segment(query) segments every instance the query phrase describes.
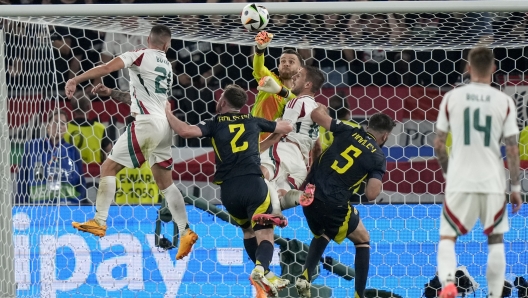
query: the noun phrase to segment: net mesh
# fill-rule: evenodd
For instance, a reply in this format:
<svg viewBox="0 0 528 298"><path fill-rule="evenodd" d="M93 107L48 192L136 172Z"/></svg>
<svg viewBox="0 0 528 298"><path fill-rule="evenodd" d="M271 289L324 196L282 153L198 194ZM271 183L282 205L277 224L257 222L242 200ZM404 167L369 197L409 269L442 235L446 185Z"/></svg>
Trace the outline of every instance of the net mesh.
<svg viewBox="0 0 528 298"><path fill-rule="evenodd" d="M265 66L277 70L278 59L284 47L296 47L307 63L317 66L327 74L327 82L316 100L328 105L335 101L348 103L352 119L362 124L374 112L384 112L399 121L384 149L388 159L383 191L376 204L358 204L358 209L371 237L371 264L367 288L394 292L402 297L421 297L425 285L436 273L436 247L444 183L440 168L433 158L434 124L442 94L468 80L464 72L468 48L478 44L491 45L497 58L497 69L493 83L515 98L519 105L519 125L522 130L527 120L525 75L527 64L525 33L526 16L522 13L414 14L274 15L267 30L276 34L266 54ZM80 186L87 191L81 200L49 200L34 202L22 201L20 191L16 192L14 212L16 278L19 297L86 297L110 295L153 297L247 297L255 294L247 281L252 265L243 248L242 231L210 214L215 206L221 209L219 188L211 183L214 170L214 153L208 140L194 139L186 140L174 136L174 181L184 193L205 199L209 206L190 200L187 209L191 226L201 237L190 258L175 262L175 250L164 251L156 246L159 197L148 167L121 173L115 207L111 206L106 237L99 239L77 232L70 227L71 222L92 219L101 160L82 155L83 146L77 143L81 153L73 161L83 179L68 182L68 186ZM176 116L192 124L210 118L223 87L234 82L247 89L250 100L244 111L248 112L256 94L256 83L252 76L253 34L243 30L236 16L95 17L56 17L3 19L6 42L7 79L9 92L9 122L12 157L12 180L15 187L31 185L32 181L20 179L22 171L35 174L40 151L29 152L23 146L34 139L44 139L50 133L46 117L55 107L66 111L69 120L75 117L73 103L63 97L64 83L75 74L79 74L126 51L144 48L151 25L157 23L170 25L174 38L167 54L173 65L175 76L171 99ZM117 139L130 119L128 106L110 99L94 97L90 89L99 82L93 81L80 87L74 98L88 97L93 104L86 116L104 126L92 155L103 158L106 145ZM313 285L319 285L321 297L353 297L353 281L344 280L336 273L339 265L354 266L354 250L352 243L330 244L324 255L334 261L331 271L322 268ZM526 209L510 220L512 231L505 237L508 280L528 275ZM486 251L483 247L484 236L480 227L456 244L459 260L480 285L476 295L485 296ZM285 213L289 220L288 227L274 232L285 239L296 239L308 245L312 237L301 209L296 208ZM125 71L105 77L102 82L110 88L129 89ZM282 249L282 266L301 265L301 261L287 258L288 253L296 255L298 250ZM161 223L161 236L172 240L173 226ZM278 274L283 269L277 252L270 268ZM339 114L342 109L339 105L329 109ZM528 159L522 143L521 154Z"/></svg>

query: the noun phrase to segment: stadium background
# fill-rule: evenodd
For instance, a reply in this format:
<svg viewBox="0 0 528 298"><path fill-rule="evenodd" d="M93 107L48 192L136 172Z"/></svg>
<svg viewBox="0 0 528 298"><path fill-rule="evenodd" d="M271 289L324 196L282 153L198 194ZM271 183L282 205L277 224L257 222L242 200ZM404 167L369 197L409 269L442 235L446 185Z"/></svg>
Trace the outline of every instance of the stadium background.
<svg viewBox="0 0 528 298"><path fill-rule="evenodd" d="M435 274L438 217L444 184L438 165L433 158L432 142L434 122L442 94L467 80L461 73L465 50L444 50L425 52L386 51L376 58L378 53L359 52L349 61L341 51L316 49L310 55L312 62L323 69L329 65L341 71L338 80L327 84L317 100L327 105L329 98L337 94L348 101L354 119L361 122L374 112L386 112L399 122L385 150L388 160L383 193L376 205L362 205L358 207L372 238L372 258L368 287L393 291L403 297L420 297L425 285ZM252 291L246 279L250 271L249 259L242 251L242 233L234 227L192 206L188 207L190 220L201 237L193 255L184 261L174 262L174 251L164 252L153 246L154 225L158 208L156 201L140 205L123 202L122 206L113 206L109 214L113 220L107 237L100 239L74 232L70 226L71 220L82 221L93 216L95 193L99 172L99 164L87 164L83 170L87 179L88 199L81 204L56 207L19 205L14 207L16 272L18 296L33 297L86 297L118 294L123 297L249 297ZM192 124L210 117L222 86L234 82L250 90L250 105L254 97L255 83L251 77L251 47L233 44L193 43L175 40L170 56L183 62L175 68L177 75L193 73L191 83L174 85L172 101L175 113ZM12 129L12 179L16 179L23 141L39 136L44 113L57 104L71 113L71 104L59 93L50 98L40 94L22 94L15 89L28 88L36 82L17 77L13 60L8 60L8 86L12 88L9 103L9 124ZM187 193L202 197L214 204L220 203L217 188L210 183L214 169L214 156L208 143L196 140L188 142L175 137L173 177L178 186ZM80 72L102 61L102 48L105 41L96 31L67 29L51 29L51 41L70 42L71 53L63 53L60 46L54 49L52 58L60 93L71 67L70 62L81 57ZM524 78L527 67L526 49L521 42L519 47L495 48L499 69L494 79L496 84L521 103L519 126L524 129L527 83ZM511 220L512 230L507 236L508 278L528 275L526 218L528 211L524 210ZM460 263L484 286L486 252L481 231L477 229L457 245ZM112 100L95 98L89 118L95 118L111 129L114 140L123 129L129 113L128 107ZM477 34L471 35L477 38L507 35L508 28L526 24L526 15L515 13L506 18L495 17ZM275 232L282 236L308 243L311 237L299 208L289 212L290 227ZM321 269L321 275L314 283L328 285L333 291L333 297L351 297L353 284ZM325 254L353 267L354 250L351 244L330 245ZM19 34L8 34L6 46L13 56L23 56L25 50L16 47ZM427 15L408 14L401 17L414 30ZM281 48L271 48L265 64L273 70ZM203 82L200 78L219 64L226 67ZM116 74L104 81L111 87L119 87ZM180 48L191 50L198 57L175 51ZM523 170L523 193L528 189L528 184ZM282 30L278 19L269 29ZM461 33L470 26L457 23ZM273 270L280 271L277 258ZM58 240L59 248L49 245ZM426 31L418 28L413 34Z"/></svg>

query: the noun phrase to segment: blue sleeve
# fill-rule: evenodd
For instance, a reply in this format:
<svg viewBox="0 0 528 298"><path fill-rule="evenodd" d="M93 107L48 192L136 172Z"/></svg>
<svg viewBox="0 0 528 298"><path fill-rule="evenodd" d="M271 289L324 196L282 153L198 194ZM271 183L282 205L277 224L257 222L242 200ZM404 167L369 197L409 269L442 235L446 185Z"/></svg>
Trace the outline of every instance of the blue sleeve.
<svg viewBox="0 0 528 298"><path fill-rule="evenodd" d="M77 174L79 178L79 182L76 188L79 193L78 199L81 200L85 198L86 196L86 183L83 171L83 162L79 152L76 147L72 146L70 150L74 151L73 152L73 157L75 161L75 171Z"/></svg>
<svg viewBox="0 0 528 298"><path fill-rule="evenodd" d="M24 145L24 151L22 156L21 163L18 167L17 182L17 197L15 200L16 203L27 203L29 196L28 192L29 178L29 172L28 165L31 164L30 157L31 157L30 150L30 141Z"/></svg>
<svg viewBox="0 0 528 298"><path fill-rule="evenodd" d="M340 120L332 119L330 129L331 132L336 133L346 132L350 132L357 129L357 128L351 126L346 124Z"/></svg>
<svg viewBox="0 0 528 298"><path fill-rule="evenodd" d="M262 118L254 117L255 121L257 121L258 125L260 128L261 132L267 132L272 133L274 132L276 128L277 122L273 121L270 121L266 119Z"/></svg>
<svg viewBox="0 0 528 298"><path fill-rule="evenodd" d="M376 160L373 164L373 166L370 171L368 175L368 179L372 178L377 179L381 181L383 180L383 177L386 171L386 159L384 155L385 154L378 154Z"/></svg>

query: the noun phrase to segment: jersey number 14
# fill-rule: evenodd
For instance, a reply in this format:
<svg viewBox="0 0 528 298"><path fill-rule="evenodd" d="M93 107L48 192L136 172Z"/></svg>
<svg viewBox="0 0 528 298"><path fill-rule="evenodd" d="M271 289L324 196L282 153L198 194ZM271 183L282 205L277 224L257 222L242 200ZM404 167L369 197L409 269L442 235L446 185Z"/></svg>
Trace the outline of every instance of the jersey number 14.
<svg viewBox="0 0 528 298"><path fill-rule="evenodd" d="M484 146L489 148L490 143L491 131L491 127L492 117L488 115L485 117L485 121L484 125L481 125L480 120L480 110L478 107L473 113L473 120L471 117L470 109L469 107L464 110L464 145L470 145L471 135L471 127L473 127L476 131L484 133Z"/></svg>

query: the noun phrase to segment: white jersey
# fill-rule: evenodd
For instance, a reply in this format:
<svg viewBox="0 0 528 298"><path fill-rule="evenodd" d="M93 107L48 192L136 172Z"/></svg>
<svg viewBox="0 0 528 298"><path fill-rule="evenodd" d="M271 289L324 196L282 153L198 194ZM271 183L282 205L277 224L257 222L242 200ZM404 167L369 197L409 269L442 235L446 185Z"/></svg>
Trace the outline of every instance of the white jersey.
<svg viewBox="0 0 528 298"><path fill-rule="evenodd" d="M488 85L473 82L465 86L457 88L445 94L441 103L438 119L436 125L437 130L445 132L451 131L452 137L452 147L450 151L446 181L446 192L497 193L504 193L506 189L506 182L504 164L501 154L501 138L515 135L519 133L516 121L516 110L512 99L504 93Z"/></svg>
<svg viewBox="0 0 528 298"><path fill-rule="evenodd" d="M311 116L312 111L318 106L315 100L312 96L308 96L304 95L296 98L288 102L284 112L282 120L290 121L294 127L293 131L287 135L287 139L298 144L301 150L301 152L306 162L308 162L309 154L318 138L319 130L318 124L312 121Z"/></svg>
<svg viewBox="0 0 528 298"><path fill-rule="evenodd" d="M171 89L173 76L171 64L167 59L164 51L152 49L145 49L136 51L128 52L118 56L124 61L125 67L129 69L130 78L131 112L139 114L149 114L161 116L165 116L165 106L168 95Z"/></svg>

